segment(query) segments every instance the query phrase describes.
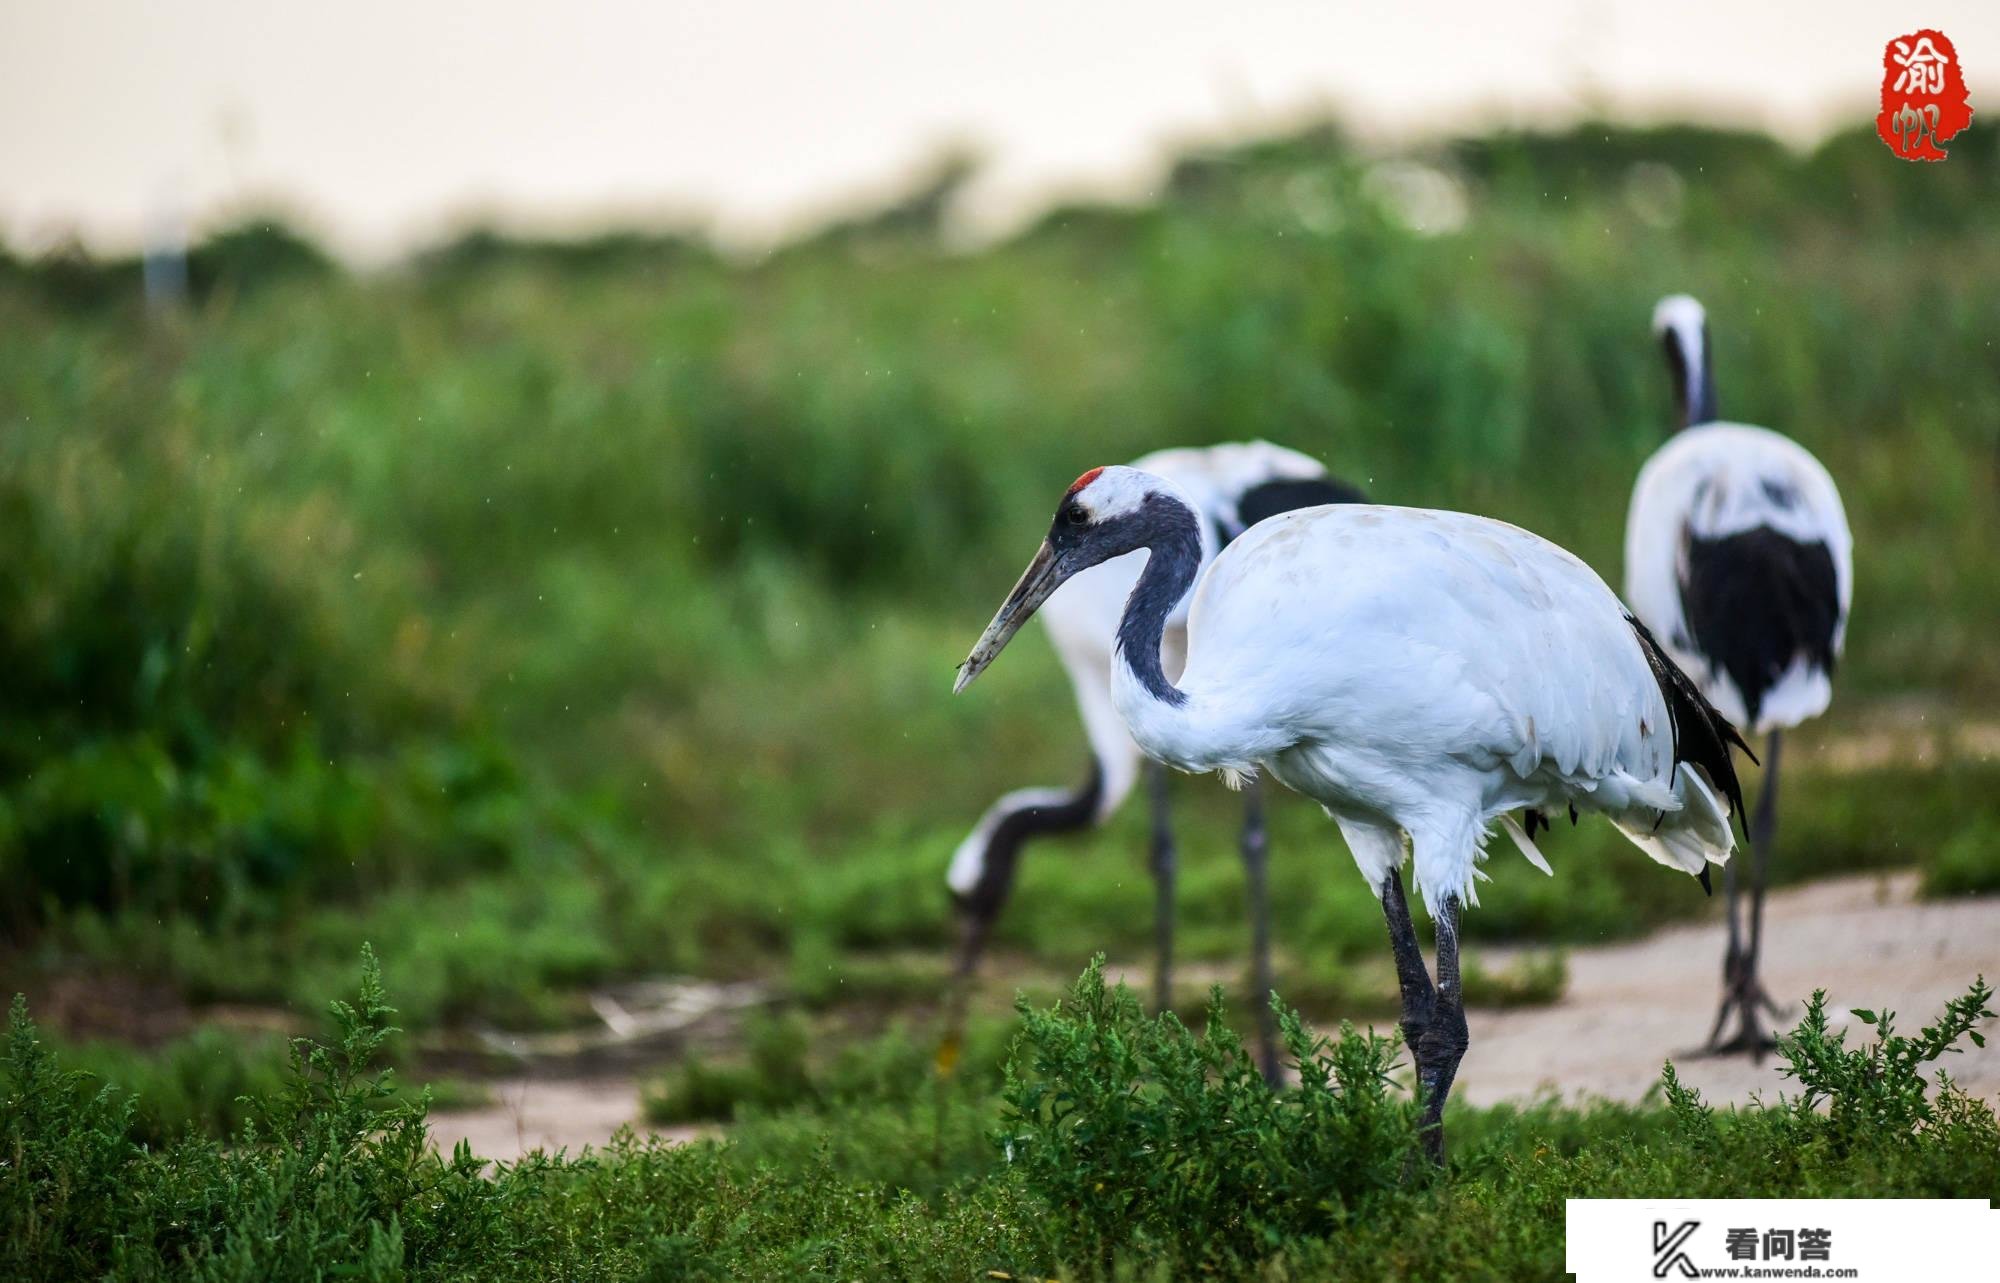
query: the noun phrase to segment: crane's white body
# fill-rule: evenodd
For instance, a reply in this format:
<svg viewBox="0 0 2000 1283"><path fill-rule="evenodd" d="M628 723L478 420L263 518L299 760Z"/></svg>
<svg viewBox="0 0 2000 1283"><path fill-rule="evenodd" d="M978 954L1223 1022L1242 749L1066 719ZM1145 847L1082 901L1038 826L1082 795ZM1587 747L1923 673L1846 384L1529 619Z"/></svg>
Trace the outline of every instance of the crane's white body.
<svg viewBox="0 0 2000 1283"><path fill-rule="evenodd" d="M1760 733L1794 726L1825 711L1831 699L1831 675L1801 654L1763 696L1753 727L1744 696L1727 672L1700 651L1686 616L1683 597L1690 539L1717 540L1765 526L1800 545L1825 544L1833 562L1839 608L1832 649L1837 656L1843 647L1852 593L1852 537L1835 483L1817 459L1793 440L1767 428L1715 421L1680 431L1649 459L1638 476L1628 515L1625 546L1626 597L1633 609L1720 712L1740 727Z"/></svg>
<svg viewBox="0 0 2000 1283"><path fill-rule="evenodd" d="M1726 808L1696 769L1675 763L1674 732L1665 698L1621 602L1587 566L1558 546L1508 524L1465 514L1370 505L1340 505L1295 511L1268 519L1232 543L1196 582L1178 707L1145 688L1125 663L1113 666L1112 702L1141 750L1179 769L1240 776L1262 769L1322 804L1338 820L1361 871L1379 892L1410 834L1421 893L1433 917L1449 895L1473 904L1475 871L1490 824L1499 819L1527 857L1547 867L1510 812L1569 804L1603 812L1656 860L1691 873L1726 859L1732 847Z"/></svg>
<svg viewBox="0 0 2000 1283"><path fill-rule="evenodd" d="M1071 684L1078 711L1102 777L1095 815L1099 824L1115 813L1137 783L1141 757L1111 700L1114 639L1126 602L1146 562L1145 552L1133 552L1074 575L1043 606L1038 614ZM1305 454L1263 441L1155 451L1131 465L1172 481L1205 518L1202 524L1204 568L1214 557L1220 545L1218 529L1233 537L1244 528L1236 505L1257 485L1279 480L1318 480L1328 475L1325 465ZM998 799L956 849L947 873L948 886L964 895L979 881L992 830L1009 814L1024 807L1060 805L1069 795L1064 789L1036 788L1013 791ZM1169 621L1161 657L1169 676L1180 673L1188 600L1184 597Z"/></svg>

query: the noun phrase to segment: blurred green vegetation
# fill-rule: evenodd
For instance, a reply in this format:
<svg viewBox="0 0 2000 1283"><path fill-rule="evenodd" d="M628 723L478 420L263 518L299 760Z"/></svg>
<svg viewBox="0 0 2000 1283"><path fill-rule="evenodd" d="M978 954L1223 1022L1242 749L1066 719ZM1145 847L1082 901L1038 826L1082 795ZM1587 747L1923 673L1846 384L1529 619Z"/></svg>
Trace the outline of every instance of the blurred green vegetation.
<svg viewBox="0 0 2000 1283"><path fill-rule="evenodd" d="M196 251L185 306L147 308L135 265L56 255L0 270L0 912L7 981L84 961L164 978L192 998L320 1006L364 938L381 947L411 1028L464 1021L546 1026L578 1015L577 986L637 971L783 972L807 1003L912 1000L926 981L869 958L948 942L942 867L961 833L1002 788L1074 778L1083 749L1059 669L1029 641L966 699L947 699L951 668L1027 555L1061 485L1083 469L1166 445L1267 437L1314 453L1385 501L1480 510L1566 544L1616 583L1629 482L1669 427L1670 395L1646 322L1659 294L1688 289L1709 304L1724 412L1795 434L1839 479L1858 538L1856 611L1829 735L1877 700L1928 694L1964 714L2000 706L2000 356L2000 134L1970 131L1944 166L1896 165L1865 128L1799 155L1755 134L1595 128L1459 142L1384 161L1321 129L1183 159L1153 204L1059 209L1004 244L954 249L943 213L968 170L951 159L905 201L749 262L676 233L545 244L478 232L387 273L347 275L281 223L254 220ZM1778 877L1933 861L1940 894L2000 884L1991 761L1833 773L1807 759L1790 779ZM1554 881L1500 854L1472 935L1584 943L1702 910L1701 894L1593 823L1546 839ZM1143 959L1151 916L1136 813L1095 835L1031 854L999 947L1067 967L1095 948ZM1380 919L1330 826L1309 807L1280 799L1274 821L1276 933L1301 992L1348 959L1379 953ZM1242 908L1226 794L1182 787L1184 946L1193 957L1239 958Z"/></svg>

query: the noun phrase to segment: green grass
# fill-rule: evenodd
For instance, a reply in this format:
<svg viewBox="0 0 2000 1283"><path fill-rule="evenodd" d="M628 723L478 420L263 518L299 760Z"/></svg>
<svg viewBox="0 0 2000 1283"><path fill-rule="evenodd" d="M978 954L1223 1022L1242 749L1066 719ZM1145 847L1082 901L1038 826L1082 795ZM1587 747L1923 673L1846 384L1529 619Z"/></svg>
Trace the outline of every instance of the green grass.
<svg viewBox="0 0 2000 1283"><path fill-rule="evenodd" d="M139 1143L158 1146L187 1131L210 1135L233 1135L251 1118L253 1099L275 1094L284 1084L285 1054L282 1040L272 1035L246 1036L239 1032L206 1026L158 1048L140 1052L117 1042L97 1041L59 1048L65 1067L87 1073L104 1085L113 1108L129 1109L129 1135Z"/></svg>
<svg viewBox="0 0 2000 1283"><path fill-rule="evenodd" d="M1968 827L1945 843L1927 865L1923 885L1926 892L1939 897L1970 894L1991 894L2000 891L2000 827L1984 818L1980 823Z"/></svg>
<svg viewBox="0 0 2000 1283"><path fill-rule="evenodd" d="M1986 1197L2000 1180L2000 1130L1990 1106L1956 1091L1942 1061L1993 1015L1980 982L1916 1037L1894 1034L1890 1015L1857 1012L1876 1038L1856 1048L1828 1029L1821 997L1781 1049L1797 1095L1732 1111L1713 1111L1665 1070L1661 1105L1451 1111L1451 1164L1435 1174L1417 1158L1414 1104L1397 1084L1395 1043L1344 1030L1329 1040L1283 1017L1299 1088L1269 1092L1218 1009L1199 1033L1169 1015L1147 1019L1128 990L1106 986L1098 963L1051 1009L1025 1008L1003 1073L983 1069L960 1084L913 1081L905 1071L851 1077L844 1109L778 1112L747 1125L738 1141L670 1147L623 1134L602 1151L492 1166L464 1149L442 1156L425 1143L425 1099L400 1096L379 1064L393 1014L368 956L357 1002L335 1004L331 1043L295 1043L283 1081L256 1089L248 1120L226 1141L185 1134L150 1149L132 1143L135 1103L60 1063L16 1000L0 1082L0 1267L9 1277L482 1279L886 1277L965 1280L995 1269L1017 1277L1111 1278L1164 1270L1173 1275L1545 1279L1561 1272L1561 1202L1568 1197Z"/></svg>
<svg viewBox="0 0 2000 1283"><path fill-rule="evenodd" d="M950 938L938 873L955 831L941 828L926 842L861 841L836 858L770 850L735 863L673 860L608 842L587 853L513 856L513 865L434 886L390 886L368 897L221 925L126 910L73 909L14 965L31 983L36 971L85 965L171 979L194 1001L271 1003L310 1013L324 1003L362 939L381 941L413 1029L492 1021L519 1028L554 1027L588 1018L579 988L639 971L763 975L807 1007L926 1008L938 993ZM1991 892L2000 862L1989 810L2000 767L1964 759L1930 768L1891 768L1844 776L1791 771L1774 882L1785 884L1832 874L1918 866L1931 894ZM1714 910L1694 882L1651 864L1606 826L1588 820L1542 838L1557 875L1546 879L1499 845L1467 929L1474 965L1483 944L1588 945L1628 936ZM1282 986L1318 1015L1366 1015L1390 997L1379 909L1325 818L1294 799L1277 799L1273 808L1273 897ZM1099 947L1136 966L1150 965L1152 889L1144 870L1145 826L1136 806L1101 833L1032 849L996 943L1000 958L1035 968ZM1190 961L1242 962L1248 942L1229 796L1218 788L1183 787L1179 949ZM1555 997L1561 977L1549 975L1526 992Z"/></svg>

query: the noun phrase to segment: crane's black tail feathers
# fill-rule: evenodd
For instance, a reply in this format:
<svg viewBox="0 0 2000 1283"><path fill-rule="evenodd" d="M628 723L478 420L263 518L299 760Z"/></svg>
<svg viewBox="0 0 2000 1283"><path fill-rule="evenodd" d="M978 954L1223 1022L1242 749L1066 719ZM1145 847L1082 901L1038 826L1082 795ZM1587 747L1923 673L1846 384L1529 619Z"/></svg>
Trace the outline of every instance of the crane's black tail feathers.
<svg viewBox="0 0 2000 1283"><path fill-rule="evenodd" d="M1728 800L1739 830L1743 830L1745 811L1741 788L1730 752L1731 745L1741 750L1754 764L1758 759L1734 726L1715 709L1690 678L1666 655L1648 629L1629 613L1626 617L1639 638L1645 656L1667 704L1673 738L1674 764L1685 761L1701 769Z"/></svg>

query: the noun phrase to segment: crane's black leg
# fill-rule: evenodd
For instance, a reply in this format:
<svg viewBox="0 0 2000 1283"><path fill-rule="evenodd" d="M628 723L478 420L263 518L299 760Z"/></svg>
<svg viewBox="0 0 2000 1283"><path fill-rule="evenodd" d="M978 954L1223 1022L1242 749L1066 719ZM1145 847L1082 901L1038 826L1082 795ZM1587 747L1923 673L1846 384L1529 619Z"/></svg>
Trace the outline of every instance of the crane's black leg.
<svg viewBox="0 0 2000 1283"><path fill-rule="evenodd" d="M1775 844L1781 743L1781 733L1773 729L1767 738L1763 777L1751 833L1754 850L1753 880L1742 994L1737 1003L1744 1016L1743 1037L1756 1055L1775 1046L1774 1040L1759 1026L1756 1017L1760 1009L1775 1017L1779 1009L1762 985L1759 969L1763 939L1764 905L1768 882L1768 868Z"/></svg>
<svg viewBox="0 0 2000 1283"><path fill-rule="evenodd" d="M1739 883L1738 860L1732 859L1724 865L1727 941L1723 969L1723 995L1705 1045L1707 1052L1722 1051L1721 1035L1734 1009L1743 959L1739 907Z"/></svg>
<svg viewBox="0 0 2000 1283"><path fill-rule="evenodd" d="M1416 1052L1422 1111L1420 1123L1425 1151L1435 1165L1444 1165L1445 1149L1442 1116L1453 1082L1470 1040L1464 1015L1459 953L1460 903L1455 895L1447 898L1435 923L1437 967L1434 1003Z"/></svg>
<svg viewBox="0 0 2000 1283"><path fill-rule="evenodd" d="M1267 882L1268 842L1260 781L1253 779L1244 786L1244 817L1240 847L1246 875L1246 897L1252 936L1252 987L1257 1019L1257 1060L1265 1081L1275 1087L1280 1079L1275 1012L1271 1008L1273 984L1270 950L1270 926Z"/></svg>
<svg viewBox="0 0 2000 1283"><path fill-rule="evenodd" d="M1168 769L1156 762L1147 761L1152 818L1150 869L1155 882L1156 902L1156 959L1154 1004L1156 1011L1170 1010L1172 999L1172 962L1177 852L1170 818Z"/></svg>
<svg viewBox="0 0 2000 1283"><path fill-rule="evenodd" d="M1760 1023L1760 1012L1775 1016L1779 1010L1764 988L1757 973L1761 955L1764 900L1776 830L1776 811L1781 745L1780 732L1772 731L1767 738L1758 800L1748 828L1751 861L1748 926L1740 935L1737 929L1735 861L1726 866L1726 881L1730 894L1730 944L1725 960L1724 997L1707 1049L1715 1055L1742 1052L1758 1058L1777 1044ZM1720 1035L1732 1015L1739 1022L1736 1034L1725 1038Z"/></svg>
<svg viewBox="0 0 2000 1283"><path fill-rule="evenodd" d="M1401 1026L1406 1046L1414 1059L1420 1055L1420 1048L1435 1005L1435 989L1424 962L1398 871L1391 870L1382 884L1381 896L1396 966L1402 1003Z"/></svg>
<svg viewBox="0 0 2000 1283"><path fill-rule="evenodd" d="M940 1074L949 1075L958 1063L977 966L992 926L993 916L975 913L960 920L961 937L959 954L947 987L943 1028L934 1058L934 1066Z"/></svg>

